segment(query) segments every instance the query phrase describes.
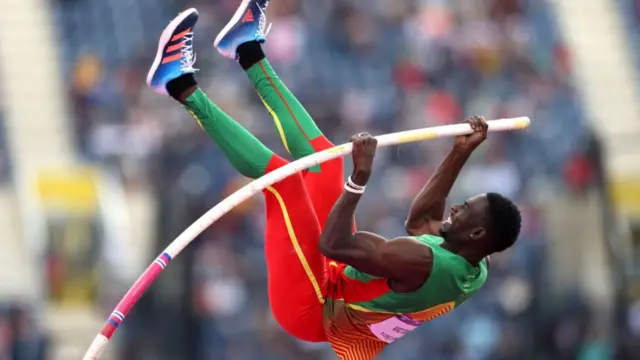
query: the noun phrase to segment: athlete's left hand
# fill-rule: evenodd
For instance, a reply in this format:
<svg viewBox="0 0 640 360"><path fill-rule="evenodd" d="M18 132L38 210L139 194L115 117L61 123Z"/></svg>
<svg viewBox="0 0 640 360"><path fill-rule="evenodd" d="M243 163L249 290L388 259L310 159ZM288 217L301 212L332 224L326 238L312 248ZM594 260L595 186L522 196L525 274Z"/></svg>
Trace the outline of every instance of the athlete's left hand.
<svg viewBox="0 0 640 360"><path fill-rule="evenodd" d="M377 139L366 132L352 136L350 140L353 144L352 158L353 158L354 167L352 179L356 184L364 186L368 181L372 170L373 160L375 156L377 145Z"/></svg>
<svg viewBox="0 0 640 360"><path fill-rule="evenodd" d="M472 116L463 121L463 123L468 123L471 127L474 132L468 135L458 136L455 139L454 148L458 150L467 151L472 151L483 142L486 140L488 131L488 125L485 120L483 116Z"/></svg>

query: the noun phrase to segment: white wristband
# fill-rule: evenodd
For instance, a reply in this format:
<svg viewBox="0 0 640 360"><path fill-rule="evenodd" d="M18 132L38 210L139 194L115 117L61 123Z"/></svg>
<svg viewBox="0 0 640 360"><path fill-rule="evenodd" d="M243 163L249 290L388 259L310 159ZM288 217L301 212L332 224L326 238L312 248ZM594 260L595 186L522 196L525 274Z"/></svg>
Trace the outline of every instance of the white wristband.
<svg viewBox="0 0 640 360"><path fill-rule="evenodd" d="M349 176L347 182L347 184L355 189L360 190L364 190L366 186L367 185L358 185L354 183L351 177L352 176Z"/></svg>
<svg viewBox="0 0 640 360"><path fill-rule="evenodd" d="M346 191L354 194L358 194L360 195L364 193L365 191L364 187L360 188L362 189L357 189L352 186L348 181L346 184L345 182L344 188Z"/></svg>

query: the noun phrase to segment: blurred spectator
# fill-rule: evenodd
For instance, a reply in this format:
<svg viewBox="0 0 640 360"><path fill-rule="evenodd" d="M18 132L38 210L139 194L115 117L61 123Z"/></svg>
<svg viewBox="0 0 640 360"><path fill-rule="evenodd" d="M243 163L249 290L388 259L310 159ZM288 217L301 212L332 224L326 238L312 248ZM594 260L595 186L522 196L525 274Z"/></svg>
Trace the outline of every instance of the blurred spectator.
<svg viewBox="0 0 640 360"><path fill-rule="evenodd" d="M638 87L640 90L640 0L612 0L616 2L619 7L621 16L629 39L629 49L634 56L637 72Z"/></svg>
<svg viewBox="0 0 640 360"><path fill-rule="evenodd" d="M2 108L0 104L0 184L6 181L10 180L9 165L9 161L8 146L6 138L5 131L4 120L2 116Z"/></svg>
<svg viewBox="0 0 640 360"><path fill-rule="evenodd" d="M14 302L0 305L0 359L5 360L47 360L48 348L47 340L35 323L29 308L20 303Z"/></svg>

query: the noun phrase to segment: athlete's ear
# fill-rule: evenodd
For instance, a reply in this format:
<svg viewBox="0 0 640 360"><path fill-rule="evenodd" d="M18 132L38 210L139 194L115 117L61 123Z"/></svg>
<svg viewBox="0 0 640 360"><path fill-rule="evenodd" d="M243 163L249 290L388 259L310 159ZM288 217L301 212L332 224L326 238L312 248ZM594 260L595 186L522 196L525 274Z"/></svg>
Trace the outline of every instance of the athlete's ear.
<svg viewBox="0 0 640 360"><path fill-rule="evenodd" d="M482 227L476 227L470 234L470 239L473 240L477 240L483 238L486 234L486 230Z"/></svg>

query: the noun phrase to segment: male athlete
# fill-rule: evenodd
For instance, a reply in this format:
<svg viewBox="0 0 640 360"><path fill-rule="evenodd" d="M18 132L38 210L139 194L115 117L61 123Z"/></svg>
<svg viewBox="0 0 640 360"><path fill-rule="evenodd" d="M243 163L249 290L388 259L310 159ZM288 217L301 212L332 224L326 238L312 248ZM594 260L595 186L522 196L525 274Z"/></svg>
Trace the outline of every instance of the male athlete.
<svg viewBox="0 0 640 360"><path fill-rule="evenodd" d="M509 200L496 193L479 195L451 208L450 216L443 221L445 199L463 165L472 152L487 137L487 124L480 116L466 120L475 131L470 135L457 137L453 148L411 206L406 224L408 235L389 240L372 233L355 231L354 212L371 174L377 140L366 133L352 137L354 171L344 184L342 159L335 159L289 177L265 189L266 213L265 248L268 271L268 292L273 315L283 329L298 339L314 342L330 342L337 355L344 360L371 360L387 345L423 323L448 312L463 302L483 285L487 276L489 255L509 248L518 236L521 220L519 211ZM180 102L217 144L238 171L249 178L257 178L287 163L211 102L198 86L194 77L193 30L199 15L195 9L190 9L177 16L162 33L156 58L146 81L154 91L169 95ZM222 55L236 60L247 73L257 92L274 121L286 149L296 159L333 147L302 106L276 75L261 49L265 36L267 0L243 0L238 10L213 43Z"/></svg>

